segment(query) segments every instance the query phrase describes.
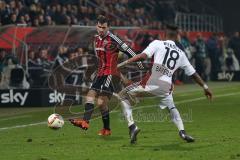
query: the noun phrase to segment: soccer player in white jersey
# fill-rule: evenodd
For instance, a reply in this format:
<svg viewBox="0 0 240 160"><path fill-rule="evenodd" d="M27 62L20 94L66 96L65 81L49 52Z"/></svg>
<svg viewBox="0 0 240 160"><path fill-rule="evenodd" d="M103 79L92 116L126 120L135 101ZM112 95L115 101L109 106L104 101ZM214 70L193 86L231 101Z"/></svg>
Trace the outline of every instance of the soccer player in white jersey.
<svg viewBox="0 0 240 160"><path fill-rule="evenodd" d="M153 58L153 64L151 70L145 76L142 81L135 83L127 87L123 90L119 94L125 117L128 122L129 131L130 137L130 142L135 143L137 139L137 134L141 131L134 122L132 114L133 97L137 97L139 94L146 93L156 96L160 97L160 109L168 108L173 122L179 130L179 134L182 139L188 142L194 142L194 138L187 134L184 128L183 122L179 113L174 103L172 93L173 92L172 77L173 73L179 68L183 69L186 75L190 76L191 78L203 88L205 94L209 100L212 100L212 93L209 89L207 85L198 74L190 63L185 54L177 45L179 45L174 42L177 38L178 32L176 26L168 26L166 30L166 40L162 41L159 40L155 40L149 44L149 45L142 53L119 64L118 67L122 67L127 64L149 58Z"/></svg>

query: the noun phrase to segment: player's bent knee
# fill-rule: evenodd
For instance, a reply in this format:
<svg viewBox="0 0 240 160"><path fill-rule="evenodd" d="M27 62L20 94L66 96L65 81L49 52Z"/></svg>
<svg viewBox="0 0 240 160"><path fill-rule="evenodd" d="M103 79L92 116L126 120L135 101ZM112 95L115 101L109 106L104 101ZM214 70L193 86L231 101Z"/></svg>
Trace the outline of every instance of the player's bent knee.
<svg viewBox="0 0 240 160"><path fill-rule="evenodd" d="M104 112L109 110L108 106L106 105L100 105L98 106L101 112Z"/></svg>
<svg viewBox="0 0 240 160"><path fill-rule="evenodd" d="M131 104L129 105L133 105L132 106L136 104L135 98L125 90L121 90L123 91L119 92L119 96L121 101L127 101Z"/></svg>
<svg viewBox="0 0 240 160"><path fill-rule="evenodd" d="M86 97L86 103L94 104L95 98L91 97Z"/></svg>
<svg viewBox="0 0 240 160"><path fill-rule="evenodd" d="M99 102L98 100L97 105L100 109L101 108L105 106L106 104L103 102Z"/></svg>
<svg viewBox="0 0 240 160"><path fill-rule="evenodd" d="M102 107L107 106L107 104L109 100L107 97L103 96L104 97L99 97L97 100L97 106Z"/></svg>
<svg viewBox="0 0 240 160"><path fill-rule="evenodd" d="M121 100L123 100L127 99L128 95L127 91L125 89L119 92L120 101Z"/></svg>

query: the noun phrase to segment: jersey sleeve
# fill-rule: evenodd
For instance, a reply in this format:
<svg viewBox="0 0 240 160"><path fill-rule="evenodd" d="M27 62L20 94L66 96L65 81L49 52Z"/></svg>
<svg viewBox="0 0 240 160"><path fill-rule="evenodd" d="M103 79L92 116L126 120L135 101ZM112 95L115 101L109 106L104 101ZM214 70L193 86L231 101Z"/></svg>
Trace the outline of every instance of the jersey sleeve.
<svg viewBox="0 0 240 160"><path fill-rule="evenodd" d="M115 35L111 33L109 35L118 45L120 50L130 58L136 56L136 53L125 43L118 37ZM137 62L137 64L140 69L144 69L144 66L143 66L142 62Z"/></svg>
<svg viewBox="0 0 240 160"><path fill-rule="evenodd" d="M184 53L182 59L181 63L182 61L180 68L182 68L187 76L189 76L193 75L196 71L190 63L188 59Z"/></svg>
<svg viewBox="0 0 240 160"><path fill-rule="evenodd" d="M159 41L160 42L161 41L155 40L149 44L148 47L141 53L145 53L148 57L149 58L151 58L156 51L157 51L158 47L158 45L160 45Z"/></svg>

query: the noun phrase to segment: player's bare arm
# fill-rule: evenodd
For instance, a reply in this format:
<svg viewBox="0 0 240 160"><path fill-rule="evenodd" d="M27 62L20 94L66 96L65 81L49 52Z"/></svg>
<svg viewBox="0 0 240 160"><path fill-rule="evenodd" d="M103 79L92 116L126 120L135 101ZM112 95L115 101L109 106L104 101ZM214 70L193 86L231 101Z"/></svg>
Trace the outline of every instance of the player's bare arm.
<svg viewBox="0 0 240 160"><path fill-rule="evenodd" d="M143 60L147 59L147 55L144 53L140 53L142 54L139 54L123 62L119 64L118 63L118 68L122 67L130 63Z"/></svg>
<svg viewBox="0 0 240 160"><path fill-rule="evenodd" d="M213 97L212 93L208 86L207 85L202 79L196 71L194 74L190 76L192 79L202 87L203 87L204 91L204 93L209 100L211 101Z"/></svg>

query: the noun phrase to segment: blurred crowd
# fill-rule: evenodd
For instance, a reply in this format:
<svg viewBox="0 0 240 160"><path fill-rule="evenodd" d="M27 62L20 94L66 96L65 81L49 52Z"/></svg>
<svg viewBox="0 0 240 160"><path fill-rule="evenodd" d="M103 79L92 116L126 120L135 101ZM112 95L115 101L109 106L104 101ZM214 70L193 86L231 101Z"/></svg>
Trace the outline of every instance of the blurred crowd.
<svg viewBox="0 0 240 160"><path fill-rule="evenodd" d="M17 89L19 88L24 89L28 89L30 88L30 84L28 82L26 75L26 71L19 62L19 59L15 56L6 52L5 50L1 50L0 53L0 89Z"/></svg>
<svg viewBox="0 0 240 160"><path fill-rule="evenodd" d="M98 14L106 15L111 21L111 26L138 26L142 28L160 29L164 29L164 24L173 22L176 10L180 10L184 12L190 12L188 7L182 3L178 3L174 0L150 0L146 1L134 0L53 0L0 0L0 25L17 24L25 24L28 26L36 26L36 27L48 25L48 26L57 25L79 25L90 26L95 25L95 20ZM61 46L57 49L53 50L50 46L44 47L40 46L28 50L28 62L22 62L17 55L13 54L8 50L0 49L0 88L23 88L48 87L48 78L56 64L60 65L76 57L93 53L92 48L86 48L65 46ZM190 40L187 32L181 32L178 41L197 71L206 81L211 80L211 76L218 71L238 71L240 60L240 39L239 32L235 32L234 35L228 37L223 35L214 34L206 40L200 33L195 40ZM142 33L135 35L129 32L122 38L137 52L141 52L153 39L162 39L158 34ZM78 72L70 75L66 83L80 83L82 72ZM178 71L175 77L175 81L181 83L186 80L182 72Z"/></svg>
<svg viewBox="0 0 240 160"><path fill-rule="evenodd" d="M74 47L76 48L65 46L60 46L56 54L49 48L40 48L36 50L29 50L28 55L28 70L26 70L26 62L21 65L18 59L15 55L8 53L3 48L0 52L0 71L1 75L0 88L14 88L19 81L23 82L17 88L34 88L39 87L41 88L48 87L48 78L54 68L77 57L91 54L94 55L94 51L89 48ZM193 64L197 71L205 81L211 80L211 76L215 73L223 71L239 71L240 69L239 65L240 59L240 39L239 32L235 32L233 36L229 38L223 35L213 34L207 39L203 38L201 34L198 34L195 40L190 41L187 32L181 32L179 35L178 41L181 45L180 46L185 52L189 60ZM162 39L158 35L154 35L147 32L136 35L138 36L129 33L122 37L124 41L128 43L136 52L141 52L153 39ZM71 74L67 81L72 84L76 85L82 83L83 79L83 72L77 72ZM174 80L176 84L180 84L186 80L183 72L180 69L175 76ZM13 69L17 69L19 71L12 72ZM87 66L89 62L84 62Z"/></svg>
<svg viewBox="0 0 240 160"><path fill-rule="evenodd" d="M211 80L213 75L217 73L217 72L226 71L239 71L240 69L239 65L240 63L240 39L239 32L235 32L230 38L226 36L214 33L207 39L203 38L203 36L199 33L194 41L192 43L188 38L188 33L186 32L182 32L180 37L179 38L179 42L181 43L186 54L191 63L195 66L196 70L205 81ZM179 76L178 79L182 80L181 75Z"/></svg>
<svg viewBox="0 0 240 160"><path fill-rule="evenodd" d="M114 26L138 26L156 29L161 29L166 21L169 22L173 22L175 15L175 5L174 1L166 1L150 0L146 1L132 0L90 0L92 1L84 0L50 0L52 1L44 0L0 0L0 25L15 24L25 24L29 26L37 26L35 27L46 25L95 25L95 20L97 15L101 14L105 15L111 19L111 24Z"/></svg>
<svg viewBox="0 0 240 160"><path fill-rule="evenodd" d="M213 33L209 38L205 38L199 33L194 40L190 40L189 37L188 32L184 32L180 30L179 33L178 41L180 45L179 47L184 50L188 58L193 65L196 69L196 70L205 81L211 80L213 75L218 72L225 71L240 71L240 37L239 32L235 32L232 36L225 36L227 35ZM147 33L145 34L139 34L136 38L134 35L128 34L125 35L125 41L129 41L133 44L130 45L137 51L141 52L149 43L155 39L162 39L157 35L151 35ZM185 77L182 71L178 71L175 77L175 81L176 79L178 84L178 82L185 81Z"/></svg>
<svg viewBox="0 0 240 160"><path fill-rule="evenodd" d="M63 66L64 62L65 63L72 60L77 57L83 57L88 54L87 50L80 47L75 48L71 48L66 46L59 46L56 56L50 52L49 48L40 48L36 50L29 50L28 55L28 59L27 63L21 63L18 57L10 52L2 49L0 52L0 89L10 89L19 88L23 89L34 88L49 88L48 84L49 78L55 68ZM77 69L69 71L69 76L64 78L66 78L66 83L74 85L79 85L84 82L82 80L83 76L83 72ZM80 64L86 64L86 61ZM82 70L84 65L81 65ZM84 57L82 60L84 61Z"/></svg>

